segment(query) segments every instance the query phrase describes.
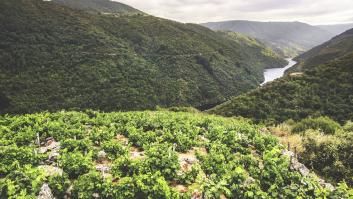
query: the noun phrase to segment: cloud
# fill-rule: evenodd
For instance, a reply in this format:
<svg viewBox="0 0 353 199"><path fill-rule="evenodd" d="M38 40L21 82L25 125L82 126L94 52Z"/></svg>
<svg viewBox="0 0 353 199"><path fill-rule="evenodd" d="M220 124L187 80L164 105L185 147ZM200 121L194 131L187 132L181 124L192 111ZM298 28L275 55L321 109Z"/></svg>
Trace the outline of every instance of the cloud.
<svg viewBox="0 0 353 199"><path fill-rule="evenodd" d="M153 15L178 21L185 22L201 23L202 22L229 20L245 20L268 21L301 21L313 24L340 23L352 21L353 11L353 0L116 0L132 6Z"/></svg>

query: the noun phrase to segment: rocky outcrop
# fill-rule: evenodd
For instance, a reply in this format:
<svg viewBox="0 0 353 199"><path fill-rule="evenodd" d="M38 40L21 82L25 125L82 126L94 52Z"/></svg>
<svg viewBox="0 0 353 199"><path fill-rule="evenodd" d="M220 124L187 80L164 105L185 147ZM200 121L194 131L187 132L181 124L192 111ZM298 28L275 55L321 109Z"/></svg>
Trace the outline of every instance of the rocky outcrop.
<svg viewBox="0 0 353 199"><path fill-rule="evenodd" d="M281 154L289 157L291 161L290 165L290 169L294 171L298 171L301 175L305 177L309 176L310 172L310 170L303 164L299 162L297 158L295 153L291 151L285 150L283 150ZM318 182L319 180L320 185L327 189L331 191L335 190L335 188L332 184L328 183L327 183L322 179L319 178Z"/></svg>

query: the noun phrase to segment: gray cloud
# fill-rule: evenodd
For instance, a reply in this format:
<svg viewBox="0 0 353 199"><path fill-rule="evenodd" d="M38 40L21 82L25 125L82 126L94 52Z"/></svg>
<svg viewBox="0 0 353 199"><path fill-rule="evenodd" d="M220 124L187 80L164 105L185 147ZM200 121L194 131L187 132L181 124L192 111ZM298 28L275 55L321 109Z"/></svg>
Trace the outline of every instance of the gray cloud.
<svg viewBox="0 0 353 199"><path fill-rule="evenodd" d="M353 21L353 0L116 0L132 6L153 15L178 21L185 22L190 22L197 23L213 21L230 20L246 20L269 21L301 21L313 24L343 23L344 22Z"/></svg>

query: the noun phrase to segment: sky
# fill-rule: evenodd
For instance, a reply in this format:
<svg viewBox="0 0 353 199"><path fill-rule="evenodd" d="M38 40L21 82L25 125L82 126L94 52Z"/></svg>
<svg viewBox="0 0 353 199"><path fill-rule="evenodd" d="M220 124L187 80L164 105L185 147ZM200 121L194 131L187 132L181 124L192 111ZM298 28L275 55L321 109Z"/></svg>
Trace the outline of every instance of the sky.
<svg viewBox="0 0 353 199"><path fill-rule="evenodd" d="M322 24L348 23L353 22L353 0L116 0L118 1L127 4L145 12L160 17L170 19L182 22L193 23L211 22L229 20L242 20L265 21L300 21L315 25Z"/></svg>

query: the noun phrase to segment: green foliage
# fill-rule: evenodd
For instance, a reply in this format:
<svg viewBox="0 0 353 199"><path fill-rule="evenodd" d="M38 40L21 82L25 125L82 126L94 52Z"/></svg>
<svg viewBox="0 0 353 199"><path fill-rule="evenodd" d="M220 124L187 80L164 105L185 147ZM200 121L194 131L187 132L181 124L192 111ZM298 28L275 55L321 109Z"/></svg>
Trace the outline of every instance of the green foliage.
<svg viewBox="0 0 353 199"><path fill-rule="evenodd" d="M169 187L168 183L164 178L160 176L158 172L154 174L139 175L134 178L135 192L135 198L146 198L151 199L158 198L162 198L166 199L171 198L177 198L177 193L176 193Z"/></svg>
<svg viewBox="0 0 353 199"><path fill-rule="evenodd" d="M39 157L35 155L35 149L31 147L18 147L15 145L12 145L8 146L0 146L0 172L1 174L5 174L16 168L24 166L28 164L32 164L34 165L38 164L39 160Z"/></svg>
<svg viewBox="0 0 353 199"><path fill-rule="evenodd" d="M343 127L345 131L353 132L353 122L352 121L348 121Z"/></svg>
<svg viewBox="0 0 353 199"><path fill-rule="evenodd" d="M118 2L114 2L107 0L53 0L53 3L54 2L65 5L72 8L86 11L94 13L101 13L105 14L106 13L118 15L128 15L143 14L142 12L133 8L129 6Z"/></svg>
<svg viewBox="0 0 353 199"><path fill-rule="evenodd" d="M325 134L333 134L340 128L340 124L339 124L336 122L327 117L321 117L317 118L307 118L302 120L295 125L292 130L295 133L305 132L305 131L310 129L317 130L324 133Z"/></svg>
<svg viewBox="0 0 353 199"><path fill-rule="evenodd" d="M119 16L91 14L67 8L54 3L35 0L5 0L0 2L0 9L4 12L0 16L0 39L0 87L2 103L0 113L24 113L48 110L55 111L64 109L77 110L92 109L106 111L153 109L158 105L163 107L180 106L189 106L198 107L223 102L228 98L257 87L263 81L263 69L270 66L274 67L285 65L285 60L262 53L263 45L255 46L245 41L212 31L199 25L179 23L146 15ZM80 6L90 6L91 2L81 1L69 1ZM96 1L97 6L104 5L108 1ZM207 62L198 62L197 56L203 57Z"/></svg>
<svg viewBox="0 0 353 199"><path fill-rule="evenodd" d="M115 135L115 130L114 128L104 127L102 128L93 128L90 132L89 136L90 140L92 140L96 145L100 145L102 142L112 140Z"/></svg>
<svg viewBox="0 0 353 199"><path fill-rule="evenodd" d="M118 141L114 140L110 140L110 141L103 142L102 147L103 150L108 154L108 158L112 160L113 160L120 156L127 155L128 153L127 149Z"/></svg>
<svg viewBox="0 0 353 199"><path fill-rule="evenodd" d="M6 115L0 118L0 124L2 131L2 150L0 181L0 194L6 198L35 198L42 184L47 183L57 198L64 198L68 190L73 198L90 198L94 197L123 199L128 198L190 198L195 192L199 192L207 198L218 198L223 195L229 198L239 197L244 198L319 198L334 196L348 196L351 190L343 185L334 192L324 189L316 179L310 176L304 177L289 168L289 159L281 153L283 148L274 137L260 131L261 127L252 124L245 120L219 117L196 113L159 111L102 113L93 111L82 112L61 112L53 113L40 113L28 115ZM54 137L60 143L59 158L48 161L53 151L40 155L33 152L38 146L33 144L36 137L22 140L31 144L27 146L15 146L16 132L24 132L24 129L32 129L40 134L40 139L44 141L48 137ZM349 179L341 176L351 176L349 153L345 153L336 147L314 148L312 151L321 150L331 151L333 160L318 154L318 160L324 158L328 164L332 161L341 162L343 166L322 170L324 175L332 175L333 180L345 180L350 185ZM63 170L62 175L39 169L39 164L48 164ZM98 151L106 151L108 159L99 162L92 156ZM346 151L352 150L350 141L339 146ZM117 134L125 136L129 141L128 146L116 137ZM188 191L182 194L177 191L176 185L184 186ZM350 140L352 135L348 134L341 140ZM107 133L108 136L92 136L92 132L99 135ZM312 162L316 164L316 159L307 159ZM99 169L107 168L103 173ZM315 171L322 168L313 167ZM73 136L66 132L74 132ZM314 157L310 153L307 157Z"/></svg>
<svg viewBox="0 0 353 199"><path fill-rule="evenodd" d="M89 156L85 156L80 153L76 152L70 152L68 153L64 153L64 154L60 156L60 160L59 161L60 167L62 167L64 171L68 174L71 179L74 178L76 178L86 173L90 170L92 166L92 162L90 157Z"/></svg>
<svg viewBox="0 0 353 199"><path fill-rule="evenodd" d="M12 171L4 178L0 178L0 198L16 199L21 197L26 198L33 198L39 191L42 184L45 179L45 174L41 170L37 168L33 168L29 165L25 166Z"/></svg>
<svg viewBox="0 0 353 199"><path fill-rule="evenodd" d="M73 199L91 199L93 196L93 194L103 195L105 190L105 182L103 178L100 173L95 172L91 172L80 176L74 183L73 187L72 196Z"/></svg>
<svg viewBox="0 0 353 199"><path fill-rule="evenodd" d="M180 169L180 167L177 153L173 151L171 146L167 144L156 144L158 145L153 145L146 150L146 154L147 158L145 162L144 161L144 166L146 170L152 173L160 172L165 179L170 180L170 181L175 179L176 177L176 171Z"/></svg>
<svg viewBox="0 0 353 199"><path fill-rule="evenodd" d="M236 97L231 100L208 111L208 112L226 116L240 116L252 119L257 122L276 123L280 123L291 119L298 121L310 116L312 117L327 116L340 123L353 119L353 97L352 93L353 87L353 71L352 67L353 59L353 53L345 58L334 60L328 64L320 65L310 70L299 76L287 76L246 94Z"/></svg>
<svg viewBox="0 0 353 199"><path fill-rule="evenodd" d="M48 179L48 184L52 191L54 196L57 198L64 198L68 189L69 189L71 183L66 173L62 174L64 175L59 175L49 176Z"/></svg>
<svg viewBox="0 0 353 199"><path fill-rule="evenodd" d="M78 151L82 153L84 153L91 150L92 144L90 140L84 139L86 140L81 140L67 139L62 141L60 146L62 147L60 148L66 152L73 152Z"/></svg>
<svg viewBox="0 0 353 199"><path fill-rule="evenodd" d="M321 135L320 132L309 132L308 131L303 143L304 150L300 156L300 159L307 165L311 167L319 174L327 179L331 182L336 183L344 180L347 183L351 186L353 186L353 159L351 158L353 149L353 138L352 140L353 132L338 131L335 135Z"/></svg>
<svg viewBox="0 0 353 199"><path fill-rule="evenodd" d="M309 70L323 64L335 59L339 59L348 55L348 56L352 53L353 45L353 33L352 29L341 34L336 36L330 40L306 52L295 58L299 62L297 65L290 69L290 71L302 71Z"/></svg>

